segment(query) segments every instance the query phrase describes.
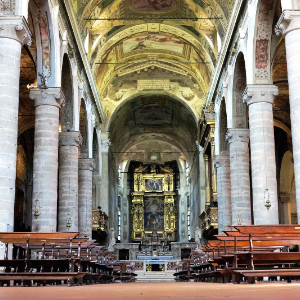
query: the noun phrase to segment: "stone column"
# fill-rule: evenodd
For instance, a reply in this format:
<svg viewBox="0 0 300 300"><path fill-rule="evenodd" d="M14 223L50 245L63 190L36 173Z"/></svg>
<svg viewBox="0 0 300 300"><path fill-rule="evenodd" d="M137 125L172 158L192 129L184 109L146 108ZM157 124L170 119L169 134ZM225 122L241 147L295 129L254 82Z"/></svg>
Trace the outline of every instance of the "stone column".
<svg viewBox="0 0 300 300"><path fill-rule="evenodd" d="M102 170L101 187L100 206L102 207L102 211L109 215L109 172L108 158L109 146L111 145L110 141L107 136L107 135L102 133L101 145L102 161Z"/></svg>
<svg viewBox="0 0 300 300"><path fill-rule="evenodd" d="M205 181L206 189L205 187L206 193L206 200L205 209L209 207L211 203L211 196L210 179L209 161L209 156L206 154L204 154L205 168Z"/></svg>
<svg viewBox="0 0 300 300"><path fill-rule="evenodd" d="M93 183L93 209L98 209L98 206L101 206L101 196L100 198L101 192L100 193L101 185L101 176L99 175L93 175L92 181Z"/></svg>
<svg viewBox="0 0 300 300"><path fill-rule="evenodd" d="M277 186L276 172L275 151L273 116L273 107L274 96L278 95L278 88L273 85L248 85L245 91L244 99L247 103L249 110L249 123L250 135L251 157L252 179L253 201L253 216L255 225L270 224L279 224Z"/></svg>
<svg viewBox="0 0 300 300"><path fill-rule="evenodd" d="M82 237L87 236L90 240L92 237L92 173L94 166L93 159L79 159L78 166L79 171L78 172L78 229L80 233L79 236Z"/></svg>
<svg viewBox="0 0 300 300"><path fill-rule="evenodd" d="M223 230L229 229L229 226L232 225L232 220L231 197L231 188L230 165L230 157L228 151L224 151L219 155L215 156L215 159L217 171L217 181L218 203L218 228L219 234L222 234Z"/></svg>
<svg viewBox="0 0 300 300"><path fill-rule="evenodd" d="M251 208L250 187L249 164L249 129L228 129L227 135L227 139L229 144L230 162L231 188L232 221L232 225L251 225Z"/></svg>
<svg viewBox="0 0 300 300"><path fill-rule="evenodd" d="M300 11L292 11L284 10L276 26L275 30L278 35L282 34L285 38L286 52L288 75L289 89L290 113L292 134L295 180L296 192L297 210L298 224L300 224L300 129L300 88L300 53L299 49L300 45Z"/></svg>
<svg viewBox="0 0 300 300"><path fill-rule="evenodd" d="M59 197L58 220L58 231L67 231L68 229L66 226L69 218L71 222L69 231L78 231L78 149L81 143L81 137L80 132L60 132L59 135Z"/></svg>
<svg viewBox="0 0 300 300"><path fill-rule="evenodd" d="M200 183L199 181L200 189L200 204L199 202L200 208L200 216L202 212L205 211L206 197L206 187L205 170L204 149L202 146L201 147L197 141L196 143L199 153L199 161Z"/></svg>
<svg viewBox="0 0 300 300"><path fill-rule="evenodd" d="M19 16L0 16L0 232L14 231L14 211L15 189L16 171L17 149L18 125L19 93L20 63L21 53L22 46L26 43L29 45L31 41L30 32L25 19Z"/></svg>
<svg viewBox="0 0 300 300"><path fill-rule="evenodd" d="M41 214L37 218L33 217L32 222L32 231L39 232L55 232L57 229L57 188L58 166L59 119L60 101L60 88L49 88L45 89L30 89L30 98L35 100L35 125L34 148L33 171L33 187L32 210L34 214L35 209L40 210Z"/></svg>

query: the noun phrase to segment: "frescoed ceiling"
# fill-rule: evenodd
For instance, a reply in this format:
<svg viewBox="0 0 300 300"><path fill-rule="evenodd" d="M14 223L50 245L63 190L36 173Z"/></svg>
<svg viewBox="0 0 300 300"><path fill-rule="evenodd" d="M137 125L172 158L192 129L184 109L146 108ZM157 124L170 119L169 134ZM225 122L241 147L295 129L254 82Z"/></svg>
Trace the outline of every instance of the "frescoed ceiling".
<svg viewBox="0 0 300 300"><path fill-rule="evenodd" d="M225 35L234 0L72 0L75 14L78 21L78 25L95 78L106 119L102 125L104 131L109 131L110 138L115 147L116 151L124 151L144 141L156 141L157 145L162 142L168 143L177 147L185 156L189 156L188 149L194 148L196 137L196 125L200 117L205 101L211 78L217 62L219 46ZM133 108L133 103L140 103L144 101L148 103Z"/></svg>
<svg viewBox="0 0 300 300"><path fill-rule="evenodd" d="M218 47L217 40L223 38L234 1L229 0L107 0L72 0L75 13L77 17L80 31L85 44L100 94L104 110L108 119L119 105L128 98L140 92L140 80L149 80L149 87L143 91L149 94L162 90L187 102L192 107L194 114L198 117L204 102L217 59ZM154 83L153 80L169 80L169 87L161 82Z"/></svg>

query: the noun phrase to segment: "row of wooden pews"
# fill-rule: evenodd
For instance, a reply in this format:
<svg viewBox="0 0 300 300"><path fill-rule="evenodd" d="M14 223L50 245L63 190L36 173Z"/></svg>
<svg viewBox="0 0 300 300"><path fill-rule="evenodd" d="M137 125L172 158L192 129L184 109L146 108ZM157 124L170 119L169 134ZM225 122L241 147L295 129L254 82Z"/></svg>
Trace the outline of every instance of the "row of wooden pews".
<svg viewBox="0 0 300 300"><path fill-rule="evenodd" d="M107 283L113 282L113 277L115 258L114 254L105 250L103 246L98 246L94 241L90 241L86 238L78 238L78 232L32 233L9 233L0 233L0 241L5 244L5 256L3 260L0 260L0 267L2 270L0 274L0 285L10 285L12 281L14 285L31 286L37 284L62 284L66 283L70 286L74 284ZM12 245L12 257L9 259L9 245Z"/></svg>
<svg viewBox="0 0 300 300"><path fill-rule="evenodd" d="M254 225L244 226L233 226L233 230L226 230L224 235L215 235L216 240L211 240L199 251L194 251L194 262L190 267L188 273L188 279L194 279L194 281L225 282L239 283L244 280L250 283L255 283L264 278L284 280L291 282L292 278L296 280L300 278L300 254L299 250L300 240L300 227L293 225L262 225L258 226ZM177 273L177 277L180 278Z"/></svg>

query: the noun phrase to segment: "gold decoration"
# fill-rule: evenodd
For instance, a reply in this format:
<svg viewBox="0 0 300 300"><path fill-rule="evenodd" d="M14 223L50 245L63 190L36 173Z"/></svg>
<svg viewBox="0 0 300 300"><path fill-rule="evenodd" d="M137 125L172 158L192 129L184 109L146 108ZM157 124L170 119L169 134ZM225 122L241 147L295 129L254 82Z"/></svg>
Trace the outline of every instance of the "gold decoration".
<svg viewBox="0 0 300 300"><path fill-rule="evenodd" d="M154 163L151 167L150 173L142 173L149 168L141 165L135 169L134 176L134 191L132 195L131 216L132 214L132 236L133 240L142 241L146 236L154 234L154 231L160 236L168 236L172 241L175 240L175 232L177 211L175 207L174 192L174 175L173 170L169 166L161 167L160 165L160 174L156 172L157 169ZM155 230L152 230L145 232L144 225L144 195L154 197L164 197L164 231Z"/></svg>

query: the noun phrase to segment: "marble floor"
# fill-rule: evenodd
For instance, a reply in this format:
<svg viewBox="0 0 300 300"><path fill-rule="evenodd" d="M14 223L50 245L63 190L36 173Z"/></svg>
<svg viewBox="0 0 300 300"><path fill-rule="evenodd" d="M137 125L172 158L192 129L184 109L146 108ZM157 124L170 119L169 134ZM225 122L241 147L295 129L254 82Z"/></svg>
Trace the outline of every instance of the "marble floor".
<svg viewBox="0 0 300 300"><path fill-rule="evenodd" d="M94 285L77 287L55 286L25 288L21 287L4 287L0 288L0 300L28 299L35 300L54 300L52 299L73 300L81 299L88 300L98 299L113 300L158 300L162 299L183 300L192 300L196 299L205 300L221 299L256 300L265 300L269 299L273 300L286 299L293 300L300 299L300 283L291 283L293 284L271 282L269 283L260 283L256 285L240 284L241 285L231 284L191 283L126 283L102 285Z"/></svg>

